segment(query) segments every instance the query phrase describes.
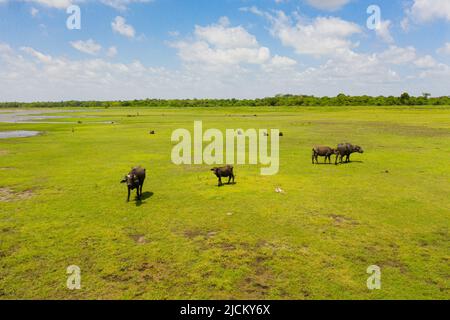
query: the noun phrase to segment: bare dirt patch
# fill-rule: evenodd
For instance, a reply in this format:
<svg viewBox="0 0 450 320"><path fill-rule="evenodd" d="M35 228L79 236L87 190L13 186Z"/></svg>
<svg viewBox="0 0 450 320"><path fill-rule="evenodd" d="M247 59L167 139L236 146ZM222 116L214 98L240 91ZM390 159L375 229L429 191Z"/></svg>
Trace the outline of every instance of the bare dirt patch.
<svg viewBox="0 0 450 320"><path fill-rule="evenodd" d="M10 188L6 187L1 187L0 190L0 202L10 202L14 201L25 200L33 196L33 191L31 190L27 190L19 192L16 192Z"/></svg>
<svg viewBox="0 0 450 320"><path fill-rule="evenodd" d="M208 239L213 237L217 235L219 233L216 231L206 231L198 229L188 229L184 231L183 232L183 236L189 239L194 239L198 237L200 237L204 239Z"/></svg>
<svg viewBox="0 0 450 320"><path fill-rule="evenodd" d="M132 235L130 236L136 243L141 245L144 244L148 243L148 241L145 237L144 235L140 234L135 234L137 235Z"/></svg>
<svg viewBox="0 0 450 320"><path fill-rule="evenodd" d="M332 220L335 225L337 226L354 225L358 225L359 223L355 220L349 217L344 216L342 215L332 214L328 216L332 219Z"/></svg>

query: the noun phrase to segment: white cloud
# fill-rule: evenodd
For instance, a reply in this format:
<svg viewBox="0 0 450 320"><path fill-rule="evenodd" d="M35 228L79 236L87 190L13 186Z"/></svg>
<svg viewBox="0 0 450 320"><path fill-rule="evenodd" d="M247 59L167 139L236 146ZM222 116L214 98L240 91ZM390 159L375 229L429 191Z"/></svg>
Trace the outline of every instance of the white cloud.
<svg viewBox="0 0 450 320"><path fill-rule="evenodd" d="M227 48L246 47L253 48L258 46L258 43L255 37L247 32L242 26L234 27L229 27L229 22L228 18L224 17L219 21L219 24L205 27L197 26L195 28L195 35L199 40L203 40L209 43L218 48Z"/></svg>
<svg viewBox="0 0 450 320"><path fill-rule="evenodd" d="M325 95L334 95L338 93L380 95L397 95L406 90L412 94L431 92L435 95L446 95L450 86L450 66L436 61L432 56L418 56L414 47L404 48L393 46L383 52L369 54L356 52L352 50L341 50L320 60L316 66L305 66L293 59L264 52L263 46L250 43L247 47L233 38L234 33L226 29L237 27L227 26L220 36L219 47L194 36L181 42L186 45L186 51L180 48L178 52L184 63L181 69L154 68L146 66L139 61L128 63L114 63L107 59L95 58L72 59L65 57L52 56L30 47L23 47L20 51L13 49L9 44L0 43L0 97L5 101L68 100L84 100L99 99L103 100L151 98L188 98L203 97L226 98L234 97L241 98L262 97L282 93ZM223 34L230 35L230 42L239 44L236 48L224 44Z"/></svg>
<svg viewBox="0 0 450 320"><path fill-rule="evenodd" d="M427 22L436 19L444 19L450 21L450 0L414 0L412 7L407 11L412 19L418 22Z"/></svg>
<svg viewBox="0 0 450 320"><path fill-rule="evenodd" d="M438 64L434 58L429 55L427 55L425 56L420 58L415 61L414 62L415 65L420 68L424 69L428 69L436 67Z"/></svg>
<svg viewBox="0 0 450 320"><path fill-rule="evenodd" d="M450 42L447 42L443 47L438 49L437 52L438 54L445 55L450 55Z"/></svg>
<svg viewBox="0 0 450 320"><path fill-rule="evenodd" d="M385 63L390 64L400 65L407 64L413 62L417 58L416 49L411 46L405 48L399 47L392 45L388 49L381 53L376 55L379 59Z"/></svg>
<svg viewBox="0 0 450 320"><path fill-rule="evenodd" d="M25 101L75 99L121 99L134 97L163 96L167 97L172 90L171 84L175 85L179 75L176 71L169 72L162 68L155 68L147 67L138 61L126 64L120 63L111 63L99 58L76 60L72 60L65 57L54 57L40 52L30 47L20 48L27 55L22 55L13 49L9 45L0 43L0 94L3 100L9 101L16 100ZM188 90L182 93L187 94Z"/></svg>
<svg viewBox="0 0 450 320"><path fill-rule="evenodd" d="M79 0L74 0L76 1L70 0L17 0L19 1L33 3L44 6L54 8L61 9L65 9L68 7L72 4L81 1ZM4 1L0 1L0 3L3 2L5 3L11 0L2 0Z"/></svg>
<svg viewBox="0 0 450 320"><path fill-rule="evenodd" d="M291 67L297 64L296 60L287 57L276 55L271 59L271 60L270 64L273 66L279 68L277 67L282 68Z"/></svg>
<svg viewBox="0 0 450 320"><path fill-rule="evenodd" d="M188 39L174 42L170 45L178 50L178 55L185 63L198 65L201 68L206 68L210 70L217 69L232 71L231 67L238 67L242 64L261 65L270 61L271 57L271 53L268 48L260 45L254 35L250 34L243 26L231 27L228 18L224 17L219 20L219 23L207 26L195 26L194 39Z"/></svg>
<svg viewBox="0 0 450 320"><path fill-rule="evenodd" d="M111 46L108 50L107 52L107 56L113 58L111 57L115 57L117 55L118 51L116 47L115 46Z"/></svg>
<svg viewBox="0 0 450 320"><path fill-rule="evenodd" d="M70 42L71 46L77 50L78 50L84 53L92 55L96 55L102 48L101 45L100 45L90 38L89 40L85 41L80 40L78 41Z"/></svg>
<svg viewBox="0 0 450 320"><path fill-rule="evenodd" d="M342 51L347 51L358 45L349 40L350 36L363 32L357 24L340 19L336 17L318 17L311 22L303 22L299 20L295 23L283 12L279 11L276 16L267 16L272 24L270 32L281 41L283 45L294 48L297 53L317 56L328 55L332 55Z"/></svg>
<svg viewBox="0 0 450 320"><path fill-rule="evenodd" d="M437 19L443 19L450 22L450 0L413 0L412 6L406 9L406 15L401 24L403 30L408 32L411 22L418 23L422 23L431 22Z"/></svg>
<svg viewBox="0 0 450 320"><path fill-rule="evenodd" d="M52 58L50 55L46 55L30 47L22 47L21 50L27 53L37 59L39 62L48 64L52 62Z"/></svg>
<svg viewBox="0 0 450 320"><path fill-rule="evenodd" d="M406 17L401 20L400 25L403 31L408 32L410 27L410 22L408 18L409 17Z"/></svg>
<svg viewBox="0 0 450 320"><path fill-rule="evenodd" d="M85 0L15 0L18 1L33 3L44 6L53 8L62 9L67 9L70 5L87 1ZM122 11L127 10L128 6L134 3L148 3L154 0L100 0L100 2L106 5ZM0 0L0 4L8 2L12 0Z"/></svg>
<svg viewBox="0 0 450 320"><path fill-rule="evenodd" d="M267 47L253 48L234 48L222 49L211 47L209 43L203 41L191 42L182 41L173 44L173 46L179 50L178 55L184 62L204 64L208 66L225 67L227 66L238 65L242 63L255 64L262 64L270 59L270 51Z"/></svg>
<svg viewBox="0 0 450 320"><path fill-rule="evenodd" d="M135 30L132 25L127 24L125 18L121 17L122 16L117 16L111 24L113 31L126 37L130 38L134 38L135 36Z"/></svg>
<svg viewBox="0 0 450 320"><path fill-rule="evenodd" d="M387 20L383 21L381 21L375 31L378 37L387 43L392 43L395 41L394 40L390 32L391 21Z"/></svg>
<svg viewBox="0 0 450 320"><path fill-rule="evenodd" d="M118 10L126 10L128 6L129 5L133 3L147 3L152 1L154 0L101 0L102 3L106 5L110 6Z"/></svg>
<svg viewBox="0 0 450 320"><path fill-rule="evenodd" d="M39 10L33 7L30 9L30 13L32 17L36 17L38 15L39 11Z"/></svg>
<svg viewBox="0 0 450 320"><path fill-rule="evenodd" d="M333 11L339 9L344 6L351 1L349 0L306 0L308 4L318 9Z"/></svg>
<svg viewBox="0 0 450 320"><path fill-rule="evenodd" d="M176 30L172 31L170 31L168 32L169 36L173 37L177 37L180 36L180 32Z"/></svg>
<svg viewBox="0 0 450 320"><path fill-rule="evenodd" d="M293 59L283 56L275 55L275 56L271 58L269 62L263 65L263 69L266 71L273 72L277 72L279 71L284 72L288 70L290 70L297 65L297 61Z"/></svg>

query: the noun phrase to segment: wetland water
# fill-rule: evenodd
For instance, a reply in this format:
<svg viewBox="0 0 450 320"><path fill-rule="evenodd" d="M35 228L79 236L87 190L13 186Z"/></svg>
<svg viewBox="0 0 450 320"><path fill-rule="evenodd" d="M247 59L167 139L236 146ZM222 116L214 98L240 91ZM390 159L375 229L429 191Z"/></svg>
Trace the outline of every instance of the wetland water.
<svg viewBox="0 0 450 320"><path fill-rule="evenodd" d="M76 112L72 110L10 110L3 110L0 113L0 123L18 123L22 124L31 123L37 123L38 120L57 119L64 118L64 116L56 116L44 115L49 113L64 112ZM15 130L13 131L0 131L0 139L33 137L40 134L40 131L22 130ZM59 123L57 122L47 122L50 123ZM72 123L70 122L63 122L66 123ZM39 123L43 123L41 120Z"/></svg>
<svg viewBox="0 0 450 320"><path fill-rule="evenodd" d="M0 131L0 139L13 138L22 138L35 136L41 133L42 132L36 131L32 131L21 130L17 131Z"/></svg>
<svg viewBox="0 0 450 320"><path fill-rule="evenodd" d="M62 121L41 121L44 120L53 120L57 119L68 118L65 116L61 116L47 115L45 114L64 113L76 113L76 110L14 110L9 109L0 111L0 123L8 123L29 124L33 123L58 124L74 124L78 122ZM37 131L19 130L14 131L0 131L0 139L15 138L31 137L39 134L42 132ZM91 123L101 123L110 124L114 122L109 121L105 121L103 122L88 122ZM89 116L83 116L84 118Z"/></svg>
<svg viewBox="0 0 450 320"><path fill-rule="evenodd" d="M0 113L0 122L7 123L34 123L39 120L57 119L66 118L63 116L58 116L44 115L52 113L73 112L77 112L73 110L5 110ZM57 122L47 122L50 123L59 123ZM40 124L44 122L39 121ZM66 123L72 123L70 122L63 122Z"/></svg>

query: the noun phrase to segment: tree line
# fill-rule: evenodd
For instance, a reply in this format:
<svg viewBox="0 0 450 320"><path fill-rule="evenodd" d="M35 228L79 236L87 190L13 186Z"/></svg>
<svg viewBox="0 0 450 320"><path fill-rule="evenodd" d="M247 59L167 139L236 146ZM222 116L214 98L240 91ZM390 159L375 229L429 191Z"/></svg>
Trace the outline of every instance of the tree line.
<svg viewBox="0 0 450 320"><path fill-rule="evenodd" d="M407 93L403 93L400 97L390 96L352 96L340 94L335 97L317 97L309 95L300 95L280 94L273 97L269 97L256 99L149 99L117 101L71 101L49 102L33 102L29 103L21 102L0 102L0 108L11 108L34 107L50 108L73 107L98 107L102 108L117 107L201 107L234 106L238 107L283 106L403 106L408 105L412 106L429 105L450 105L450 96L432 97L427 92L420 96L411 96Z"/></svg>

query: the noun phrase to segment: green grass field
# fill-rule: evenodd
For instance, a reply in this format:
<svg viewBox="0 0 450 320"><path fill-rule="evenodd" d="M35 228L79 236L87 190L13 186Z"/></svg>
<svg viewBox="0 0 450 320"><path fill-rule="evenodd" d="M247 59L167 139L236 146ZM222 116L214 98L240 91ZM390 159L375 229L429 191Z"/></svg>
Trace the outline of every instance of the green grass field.
<svg viewBox="0 0 450 320"><path fill-rule="evenodd" d="M394 107L317 107L313 108L116 109L88 110L67 114L65 121L83 121L76 124L0 124L0 130L39 130L45 133L37 137L0 140L0 299L356 299L450 299L450 107ZM177 166L171 163L171 132L179 127L192 130L194 120L202 120L205 128L278 128L285 134L280 139L280 172L274 176L260 176L259 166L235 165L236 184L219 188L209 166ZM314 144L336 145L347 141L361 145L366 153L352 155L353 163L342 165L311 165L311 149ZM126 187L118 183L134 164L146 167L148 176L144 189L144 202L126 201ZM66 269L70 264L81 267L81 290L68 290ZM381 290L368 290L366 268L377 264L381 269ZM284 193L275 193L277 187L283 188ZM149 130L155 130L157 135L148 135Z"/></svg>

